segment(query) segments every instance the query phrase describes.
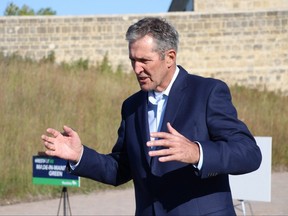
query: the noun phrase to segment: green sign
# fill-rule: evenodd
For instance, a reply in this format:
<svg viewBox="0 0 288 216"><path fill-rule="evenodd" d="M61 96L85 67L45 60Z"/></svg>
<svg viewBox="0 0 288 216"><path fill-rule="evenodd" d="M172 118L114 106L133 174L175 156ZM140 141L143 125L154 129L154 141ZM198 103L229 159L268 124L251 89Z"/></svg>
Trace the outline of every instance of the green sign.
<svg viewBox="0 0 288 216"><path fill-rule="evenodd" d="M68 187L66 186L75 187L80 187L80 177L73 175L66 171L67 161L59 158L58 157L40 156L33 156L33 184L52 185L58 185Z"/></svg>

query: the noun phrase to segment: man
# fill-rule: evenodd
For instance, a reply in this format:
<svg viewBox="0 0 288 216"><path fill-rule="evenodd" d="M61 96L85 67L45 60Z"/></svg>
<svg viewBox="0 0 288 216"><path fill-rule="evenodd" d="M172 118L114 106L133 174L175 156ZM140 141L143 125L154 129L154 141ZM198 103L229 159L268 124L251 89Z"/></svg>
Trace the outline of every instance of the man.
<svg viewBox="0 0 288 216"><path fill-rule="evenodd" d="M110 154L104 155L82 145L78 134L69 127L64 126L65 137L55 129L46 129L50 136L42 135L47 155L56 156L69 160L71 173L105 183L117 186L130 180L134 182L136 205L136 215L235 215L229 184L228 174L242 174L254 171L261 165L261 153L253 137L244 123L237 119L237 113L231 101L230 92L226 84L221 81L209 78L204 78L189 74L180 66L176 66L176 61L178 42L178 34L174 27L161 18L145 18L130 26L126 34L126 38L129 44L129 57L140 86L141 90L124 101L121 112L122 118L118 133L118 139Z"/></svg>

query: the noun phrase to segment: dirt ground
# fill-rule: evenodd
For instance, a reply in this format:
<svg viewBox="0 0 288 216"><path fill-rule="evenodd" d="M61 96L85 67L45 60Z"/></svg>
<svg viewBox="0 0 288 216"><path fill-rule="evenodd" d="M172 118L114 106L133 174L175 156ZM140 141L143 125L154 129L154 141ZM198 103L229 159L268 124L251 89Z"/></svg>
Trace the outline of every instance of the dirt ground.
<svg viewBox="0 0 288 216"><path fill-rule="evenodd" d="M85 195L78 195L68 196L68 200L65 201L66 210L64 210L64 200L59 198L59 199L48 200L30 203L26 203L4 206L0 206L0 215L25 215L29 216L54 215L81 215L85 216L94 215L134 215L135 210L134 193L132 187L131 189L107 191L98 192ZM247 201L245 205L246 215L273 216L288 216L288 172L278 172L272 173L271 196L271 202L263 202ZM241 205L236 207L235 207L238 215L243 215ZM235 205L240 204L239 201L235 200Z"/></svg>

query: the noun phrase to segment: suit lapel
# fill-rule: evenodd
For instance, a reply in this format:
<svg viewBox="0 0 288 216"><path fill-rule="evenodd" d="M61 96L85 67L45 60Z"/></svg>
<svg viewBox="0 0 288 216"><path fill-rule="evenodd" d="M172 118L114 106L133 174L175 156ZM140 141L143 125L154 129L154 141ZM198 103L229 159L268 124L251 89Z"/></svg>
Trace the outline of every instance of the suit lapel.
<svg viewBox="0 0 288 216"><path fill-rule="evenodd" d="M180 70L178 75L174 83L173 84L171 89L169 95L165 112L163 119L163 122L161 127L161 131L167 132L167 125L166 127L167 122L171 122L171 126L175 120L175 119L178 114L179 109L181 106L182 102L185 97L185 93L184 90L186 87L185 76L187 73L185 70L180 67Z"/></svg>
<svg viewBox="0 0 288 216"><path fill-rule="evenodd" d="M147 161L150 165L150 157L148 154L149 149L148 148L146 144L147 141L150 140L149 129L148 123L148 119L147 100L147 92L141 92L143 93L141 99L141 106L139 106L137 113L137 118L140 130L141 138L140 148L141 148L145 155Z"/></svg>

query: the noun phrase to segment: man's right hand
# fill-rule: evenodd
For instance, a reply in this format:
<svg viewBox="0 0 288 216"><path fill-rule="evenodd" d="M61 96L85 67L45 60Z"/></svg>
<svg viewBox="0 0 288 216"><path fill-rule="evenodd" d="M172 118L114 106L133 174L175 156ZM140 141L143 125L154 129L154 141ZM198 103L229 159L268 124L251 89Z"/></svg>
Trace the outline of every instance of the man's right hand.
<svg viewBox="0 0 288 216"><path fill-rule="evenodd" d="M63 159L72 161L77 163L79 161L82 154L83 148L80 138L77 132L76 132L68 126L63 126L64 132L62 133L54 129L50 128L46 130L48 134L48 135L43 134L41 137L44 143L44 145L46 149L45 153L49 156L55 156Z"/></svg>

